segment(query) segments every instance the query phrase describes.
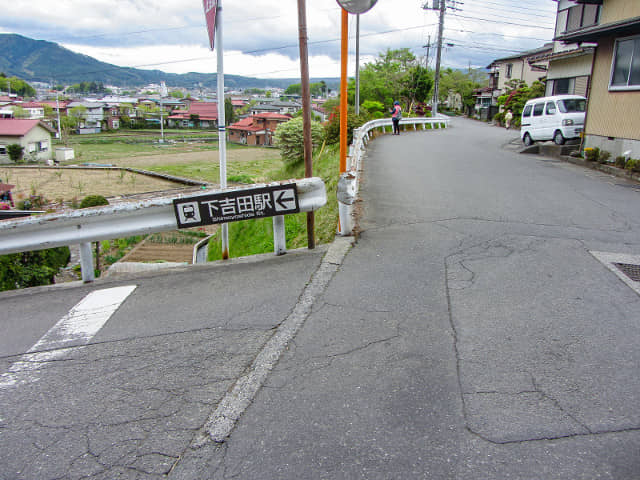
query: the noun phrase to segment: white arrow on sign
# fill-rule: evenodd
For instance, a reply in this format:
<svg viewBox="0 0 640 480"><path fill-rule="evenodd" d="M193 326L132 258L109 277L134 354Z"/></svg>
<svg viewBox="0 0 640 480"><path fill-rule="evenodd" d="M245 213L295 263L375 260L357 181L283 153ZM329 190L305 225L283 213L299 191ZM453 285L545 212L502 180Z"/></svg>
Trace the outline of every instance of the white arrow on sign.
<svg viewBox="0 0 640 480"><path fill-rule="evenodd" d="M275 202L275 210L279 212L281 211L294 210L296 209L295 194L294 190L289 189L284 190L274 190L273 194ZM285 198L285 194L291 194L291 196Z"/></svg>

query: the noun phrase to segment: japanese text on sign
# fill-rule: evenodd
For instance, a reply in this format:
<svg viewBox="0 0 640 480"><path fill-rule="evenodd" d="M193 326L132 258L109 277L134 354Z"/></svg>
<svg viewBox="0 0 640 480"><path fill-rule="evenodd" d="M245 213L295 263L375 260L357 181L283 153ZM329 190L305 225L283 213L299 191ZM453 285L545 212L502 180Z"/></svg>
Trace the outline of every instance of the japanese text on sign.
<svg viewBox="0 0 640 480"><path fill-rule="evenodd" d="M299 212L298 196L295 184L291 184L245 190L234 191L211 195L179 199L174 200L174 207L179 228L185 228L220 223L295 213Z"/></svg>

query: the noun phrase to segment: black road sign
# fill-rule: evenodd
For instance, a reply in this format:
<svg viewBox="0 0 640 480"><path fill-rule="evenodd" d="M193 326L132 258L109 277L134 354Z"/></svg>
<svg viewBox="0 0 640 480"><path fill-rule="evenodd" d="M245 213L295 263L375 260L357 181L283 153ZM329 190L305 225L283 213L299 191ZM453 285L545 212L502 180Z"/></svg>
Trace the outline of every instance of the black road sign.
<svg viewBox="0 0 640 480"><path fill-rule="evenodd" d="M287 184L282 185L230 191L222 193L177 199L173 201L178 228L186 228L258 218L276 216L300 212L296 184Z"/></svg>

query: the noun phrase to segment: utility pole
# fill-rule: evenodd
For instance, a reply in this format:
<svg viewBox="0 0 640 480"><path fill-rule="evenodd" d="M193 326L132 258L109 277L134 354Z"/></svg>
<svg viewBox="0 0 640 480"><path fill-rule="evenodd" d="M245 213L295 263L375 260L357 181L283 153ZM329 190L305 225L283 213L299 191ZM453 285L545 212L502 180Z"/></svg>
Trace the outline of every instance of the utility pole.
<svg viewBox="0 0 640 480"><path fill-rule="evenodd" d="M313 177L312 149L311 114L311 100L308 57L308 42L306 12L306 0L298 0L299 52L300 50L301 84L303 111L303 134L304 148L305 178ZM315 221L314 212L307 212L307 235L308 249L315 249Z"/></svg>
<svg viewBox="0 0 640 480"><path fill-rule="evenodd" d="M360 110L360 69L359 65L360 59L360 14L356 14L356 59L355 96L355 114L359 116Z"/></svg>
<svg viewBox="0 0 640 480"><path fill-rule="evenodd" d="M440 70L441 62L442 45L443 41L444 20L446 9L446 0L440 0L440 12L438 36L437 49L436 66L434 84L434 93L432 103L432 113L434 116L438 114L439 91Z"/></svg>
<svg viewBox="0 0 640 480"><path fill-rule="evenodd" d="M430 54L431 42L431 35L429 35L428 38L428 43L422 47L427 49L426 50L425 67L426 69L427 67L428 70Z"/></svg>

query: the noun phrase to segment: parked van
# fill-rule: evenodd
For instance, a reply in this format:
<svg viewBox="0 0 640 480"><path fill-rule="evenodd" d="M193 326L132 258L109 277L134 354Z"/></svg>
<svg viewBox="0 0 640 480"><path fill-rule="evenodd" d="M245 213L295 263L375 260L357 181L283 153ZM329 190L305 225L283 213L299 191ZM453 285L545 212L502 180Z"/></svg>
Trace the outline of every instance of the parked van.
<svg viewBox="0 0 640 480"><path fill-rule="evenodd" d="M537 141L553 140L556 144L561 145L568 139L578 138L583 131L585 119L586 101L585 97L574 95L559 95L528 100L523 110L521 120L521 138L526 147Z"/></svg>

